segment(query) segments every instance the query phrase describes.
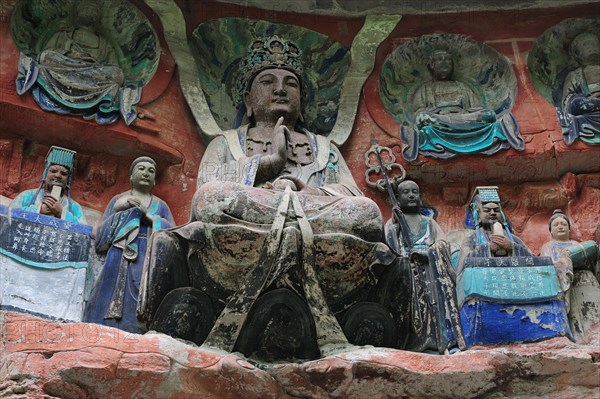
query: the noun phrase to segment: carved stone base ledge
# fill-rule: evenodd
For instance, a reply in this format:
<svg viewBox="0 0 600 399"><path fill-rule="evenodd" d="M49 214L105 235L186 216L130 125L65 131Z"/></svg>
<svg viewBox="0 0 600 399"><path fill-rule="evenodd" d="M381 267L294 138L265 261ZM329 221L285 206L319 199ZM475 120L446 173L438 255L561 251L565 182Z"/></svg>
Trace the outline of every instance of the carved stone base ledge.
<svg viewBox="0 0 600 399"><path fill-rule="evenodd" d="M507 398L596 398L600 389L600 324L580 343L574 343L563 337L533 344L517 344L504 347L479 347L449 356L430 355L382 348L366 348L300 364L254 365L233 354L209 352L158 333L142 335L129 334L113 328L81 323L57 323L18 313L2 311L0 315L1 338L0 367L0 398L254 398Z"/></svg>

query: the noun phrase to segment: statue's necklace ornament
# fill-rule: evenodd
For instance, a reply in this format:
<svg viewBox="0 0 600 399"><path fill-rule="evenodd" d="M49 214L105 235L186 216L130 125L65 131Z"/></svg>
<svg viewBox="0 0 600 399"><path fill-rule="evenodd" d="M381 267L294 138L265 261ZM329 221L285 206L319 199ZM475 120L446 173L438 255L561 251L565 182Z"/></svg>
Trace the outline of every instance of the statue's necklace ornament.
<svg viewBox="0 0 600 399"><path fill-rule="evenodd" d="M262 147L262 153L266 154L269 153L269 149L272 144L272 140L271 139L249 138L251 137L247 138L247 148L248 154L253 154L256 152L261 152L259 151L255 151L256 147L260 148L261 145Z"/></svg>

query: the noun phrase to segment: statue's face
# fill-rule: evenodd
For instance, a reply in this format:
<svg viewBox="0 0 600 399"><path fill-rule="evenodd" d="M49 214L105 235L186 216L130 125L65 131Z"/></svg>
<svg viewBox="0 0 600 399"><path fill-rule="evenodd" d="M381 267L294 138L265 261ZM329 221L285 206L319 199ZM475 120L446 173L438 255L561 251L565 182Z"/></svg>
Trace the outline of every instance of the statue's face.
<svg viewBox="0 0 600 399"><path fill-rule="evenodd" d="M247 108L252 110L255 121L258 122L269 120L276 120L281 116L287 117L285 119L296 121L300 117L301 107L301 90L299 80L295 74L287 70L281 69L267 69L259 73L254 79L250 88L250 92L245 94L245 103Z"/></svg>
<svg viewBox="0 0 600 399"><path fill-rule="evenodd" d="M419 186L415 183L411 181L407 181L401 183L398 187L399 206L403 212L410 213L418 213L420 206L421 201L420 198L420 191Z"/></svg>
<svg viewBox="0 0 600 399"><path fill-rule="evenodd" d="M93 27L100 21L101 11L95 3L89 2L81 2L77 4L75 11L76 15L76 21L79 26Z"/></svg>
<svg viewBox="0 0 600 399"><path fill-rule="evenodd" d="M143 191L148 191L152 189L155 184L156 170L154 164L146 161L142 161L135 165L132 171L130 178L133 188Z"/></svg>
<svg viewBox="0 0 600 399"><path fill-rule="evenodd" d="M491 203L479 204L479 221L480 225L487 226L492 226L496 222L500 221L501 214L500 210L500 206L496 203L490 202Z"/></svg>
<svg viewBox="0 0 600 399"><path fill-rule="evenodd" d="M437 51L432 54L430 61L430 67L434 76L436 80L449 80L453 72L453 61L450 53L443 51Z"/></svg>
<svg viewBox="0 0 600 399"><path fill-rule="evenodd" d="M568 222L562 217L557 217L551 222L550 227L551 236L555 239L561 241L568 241L570 234L570 230Z"/></svg>
<svg viewBox="0 0 600 399"><path fill-rule="evenodd" d="M586 65L599 64L600 62L600 40L597 35L591 34L582 34L578 39L575 44L574 53L577 60L580 64Z"/></svg>
<svg viewBox="0 0 600 399"><path fill-rule="evenodd" d="M65 188L67 185L69 174L69 169L63 166L54 164L48 168L44 182L45 188L46 191L50 191L53 186L59 186Z"/></svg>

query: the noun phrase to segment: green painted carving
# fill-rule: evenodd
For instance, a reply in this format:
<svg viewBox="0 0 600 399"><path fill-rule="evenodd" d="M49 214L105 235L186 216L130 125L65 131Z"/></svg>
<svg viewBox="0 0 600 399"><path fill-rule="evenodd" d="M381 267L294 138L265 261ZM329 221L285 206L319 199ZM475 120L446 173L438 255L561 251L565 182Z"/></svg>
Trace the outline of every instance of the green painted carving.
<svg viewBox="0 0 600 399"><path fill-rule="evenodd" d="M241 120L238 110L239 94L236 89L238 66L240 59L247 51L247 47L254 39L274 35L294 41L302 51L301 62L305 66L303 84L306 90L306 98L303 115L309 129L324 134L329 133L335 124L342 84L350 65L350 54L345 47L322 34L297 26L277 24L265 21L236 18L231 17L208 21L196 27L191 36L190 45L196 61L201 85L214 118L221 129L226 130L240 124Z"/></svg>
<svg viewBox="0 0 600 399"><path fill-rule="evenodd" d="M522 151L524 144L519 135L519 128L510 112L514 104L517 93L516 77L507 59L487 45L457 34L425 35L406 41L389 55L382 68L380 79L380 96L386 110L401 126L401 137L404 143L403 154L406 160L415 160L418 152L426 156L444 159L466 153L492 154L500 150L511 147ZM433 53L444 52L451 61L450 76L441 79L430 72L428 65ZM463 108L451 110L437 121L435 114L441 115L447 113L442 109L453 94L463 96L462 103L471 103ZM441 104L438 100L431 108L426 108L419 99L425 98L427 103L438 97L438 90L445 90ZM431 126L422 127L416 116L423 117L422 111L428 111Z"/></svg>
<svg viewBox="0 0 600 399"><path fill-rule="evenodd" d="M600 17L568 19L546 30L534 43L528 57L528 68L534 88L550 103L556 107L558 119L563 131L563 137L567 145L574 143L578 138L589 144L600 144L600 70Z"/></svg>
<svg viewBox="0 0 600 399"><path fill-rule="evenodd" d="M185 20L181 10L173 0L144 0L156 13L159 17L163 26L165 39L176 61L180 78L180 86L187 103L202 134L203 140L207 143L222 131L212 116L208 103L202 89L198 75L198 71L188 43L187 37Z"/></svg>
<svg viewBox="0 0 600 399"><path fill-rule="evenodd" d="M136 117L135 107L141 95L141 89L153 76L158 65L160 50L156 34L147 18L128 1L114 0L93 1L89 0L30 0L17 2L11 21L11 30L14 42L22 52L17 83L17 91L22 94L32 89L35 98L42 108L61 113L83 114L86 118L95 117L100 124L114 122L120 113L128 124Z"/></svg>
<svg viewBox="0 0 600 399"><path fill-rule="evenodd" d="M206 22L194 31L194 36L188 44L184 17L174 0L145 0L161 19L166 40L178 66L182 91L198 125L204 141L208 143L221 132L230 128L235 120L236 106L233 93L235 64L255 35L263 36L277 33L297 42L303 52L306 45L310 49L326 48L334 43L329 38L326 43L309 43L307 38L327 38L304 28L271 24L265 21L254 21L230 18ZM343 144L352 130L361 88L373 67L375 49L396 25L400 16L371 16L366 18L365 24L353 42L352 51L360 55L351 57L342 50L337 55L343 58L343 69L321 77L318 64L314 68L310 62L325 58L326 54L315 54L301 61L315 70L309 73L310 82L317 82L316 77L323 79L327 87L319 87L318 93L323 99L307 98L313 104L306 108L304 116L310 127L317 130L324 125L324 133L331 131L329 138L339 145ZM345 76L345 82L341 83L338 75ZM242 26L232 26L239 21ZM273 31L265 31L270 25ZM243 30L254 28L254 32ZM304 40L297 39L304 34ZM201 38L206 35L206 42ZM218 65L211 65L214 60ZM220 32L220 28L228 30ZM324 111L319 113L319 107Z"/></svg>

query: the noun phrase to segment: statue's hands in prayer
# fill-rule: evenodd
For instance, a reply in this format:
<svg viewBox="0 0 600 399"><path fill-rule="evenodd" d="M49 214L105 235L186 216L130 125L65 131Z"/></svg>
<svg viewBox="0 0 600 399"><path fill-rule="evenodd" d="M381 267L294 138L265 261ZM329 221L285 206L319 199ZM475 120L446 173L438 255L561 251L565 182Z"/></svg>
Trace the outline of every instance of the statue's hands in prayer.
<svg viewBox="0 0 600 399"><path fill-rule="evenodd" d="M62 205L55 198L48 194L44 196L42 200L42 204L40 208L40 214L50 215L55 217L60 218L62 214Z"/></svg>
<svg viewBox="0 0 600 399"><path fill-rule="evenodd" d="M147 207L143 204L139 198L132 196L128 199L128 203L132 206L130 207L134 207L138 208L143 215L143 219L148 223L152 224L153 220L151 216L148 212Z"/></svg>
<svg viewBox="0 0 600 399"><path fill-rule="evenodd" d="M277 174L284 168L287 161L287 152L288 138L290 133L289 130L283 123L284 118L280 117L277 122L274 129L273 142L273 152L271 156L271 164L274 171L275 169Z"/></svg>
<svg viewBox="0 0 600 399"><path fill-rule="evenodd" d="M508 238L501 235L493 234L492 233L489 237L490 241L490 249L493 253L494 252L500 249L504 249L507 251L511 251L513 247L512 243Z"/></svg>
<svg viewBox="0 0 600 399"><path fill-rule="evenodd" d="M138 208L145 216L147 213L147 207L143 204L142 204L141 200L136 197L132 196L128 198L128 202L130 205L130 207L134 207Z"/></svg>
<svg viewBox="0 0 600 399"><path fill-rule="evenodd" d="M126 196L123 196L117 200L113 208L115 212L119 212L130 208L134 206L128 201L133 197L130 195Z"/></svg>

